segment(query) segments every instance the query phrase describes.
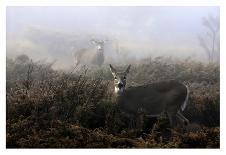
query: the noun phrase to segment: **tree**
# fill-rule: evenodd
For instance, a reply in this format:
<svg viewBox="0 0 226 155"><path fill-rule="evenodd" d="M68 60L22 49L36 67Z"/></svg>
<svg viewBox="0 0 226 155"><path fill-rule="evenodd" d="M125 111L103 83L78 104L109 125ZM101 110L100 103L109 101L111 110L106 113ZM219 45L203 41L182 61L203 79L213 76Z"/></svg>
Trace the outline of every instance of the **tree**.
<svg viewBox="0 0 226 155"><path fill-rule="evenodd" d="M203 26L207 29L207 32L204 34L198 36L199 41L200 45L204 50L207 55L209 64L210 63L219 62L220 56L220 46L219 33L220 25L219 16L214 17L210 15L208 17L204 17L202 18L202 22Z"/></svg>
<svg viewBox="0 0 226 155"><path fill-rule="evenodd" d="M30 59L27 55L23 54L21 55L20 55L15 58L15 62L18 64L25 64L29 62L30 60Z"/></svg>

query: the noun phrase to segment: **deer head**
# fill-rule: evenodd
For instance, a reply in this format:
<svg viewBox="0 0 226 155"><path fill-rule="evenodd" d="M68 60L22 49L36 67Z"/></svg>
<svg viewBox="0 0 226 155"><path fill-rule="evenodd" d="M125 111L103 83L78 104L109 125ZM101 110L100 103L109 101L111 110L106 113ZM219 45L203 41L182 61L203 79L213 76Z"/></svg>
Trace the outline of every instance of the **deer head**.
<svg viewBox="0 0 226 155"><path fill-rule="evenodd" d="M92 39L91 42L93 44L96 46L98 51L103 51L104 49L104 45L106 42L106 40L98 40Z"/></svg>
<svg viewBox="0 0 226 155"><path fill-rule="evenodd" d="M126 79L127 75L129 72L131 66L130 64L124 72L117 72L115 68L110 64L110 70L114 78L115 94L118 95L122 95L125 90L126 84Z"/></svg>

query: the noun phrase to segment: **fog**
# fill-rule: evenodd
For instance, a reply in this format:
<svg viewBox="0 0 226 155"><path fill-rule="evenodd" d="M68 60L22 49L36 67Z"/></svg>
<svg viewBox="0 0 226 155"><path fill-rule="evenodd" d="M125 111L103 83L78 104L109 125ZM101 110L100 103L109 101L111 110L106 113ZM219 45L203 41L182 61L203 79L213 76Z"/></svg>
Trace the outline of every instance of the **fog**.
<svg viewBox="0 0 226 155"><path fill-rule="evenodd" d="M113 63L125 63L140 60L143 58L161 56L170 56L183 59L189 58L200 61L206 61L206 54L196 37L201 34L205 34L207 30L203 25L202 18L209 16L220 18L219 7L65 7L15 7L9 6L7 10L6 24L7 30L7 57L13 58L21 54L25 54L35 60L41 60L51 61L56 60L54 68L70 68L74 63L74 53L84 48L91 52L97 48L89 42L93 38L106 41L104 50L105 58L104 64Z"/></svg>

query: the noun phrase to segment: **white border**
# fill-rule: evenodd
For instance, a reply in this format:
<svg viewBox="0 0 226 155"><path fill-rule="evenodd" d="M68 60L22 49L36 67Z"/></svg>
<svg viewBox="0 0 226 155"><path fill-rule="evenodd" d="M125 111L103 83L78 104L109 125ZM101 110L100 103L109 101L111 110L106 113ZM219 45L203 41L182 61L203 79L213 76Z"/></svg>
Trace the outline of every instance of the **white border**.
<svg viewBox="0 0 226 155"><path fill-rule="evenodd" d="M225 144L224 140L226 140L225 134L222 133L225 131L225 120L224 109L226 109L224 102L225 101L226 91L224 90L226 87L224 80L221 80L221 99L220 97L221 105L221 142L220 140L221 149L196 149L198 150L190 149L185 150L181 149L135 149L129 150L109 149L105 149L101 150L97 149L93 150L73 149L65 149L61 150L57 149L26 149L28 150L20 149L6 149L5 128L5 92L5 77L6 69L5 65L6 51L6 28L5 17L6 6L147 6L198 6L220 6L221 18L221 63L220 61L221 69L221 79L226 79L225 65L224 62L226 49L224 43L226 41L225 34L226 33L225 28L226 27L225 18L226 12L224 0L174 0L157 0L153 1L149 0L101 0L78 0L74 1L64 0L61 1L57 0L25 0L21 1L17 0L0 0L0 24L1 22L0 31L0 64L1 62L0 69L0 96L1 102L0 113L1 117L0 130L0 138L1 154L18 154L22 153L26 155L27 154L32 154L51 153L58 154L67 153L72 154L79 153L77 154L91 153L116 154L120 153L122 154L126 153L131 154L136 154L140 153L145 154L157 154L161 153L172 154L192 154L190 153L198 154L202 153L207 155L211 153L211 155L225 152Z"/></svg>
<svg viewBox="0 0 226 155"><path fill-rule="evenodd" d="M4 5L17 6L219 6L223 4L224 0L1 0L0 1L4 1L3 2Z"/></svg>
<svg viewBox="0 0 226 155"><path fill-rule="evenodd" d="M5 22L6 16L5 17L6 10L4 6L0 4L0 17L1 21L0 30L0 96L1 94L0 99L1 99L0 102L1 103L0 110L1 110L0 113L1 117L0 124L0 132L1 142L0 140L1 147L3 146L5 147L6 142L1 139L6 139L6 114L6 97L5 93L6 85L6 30L5 32L6 26Z"/></svg>

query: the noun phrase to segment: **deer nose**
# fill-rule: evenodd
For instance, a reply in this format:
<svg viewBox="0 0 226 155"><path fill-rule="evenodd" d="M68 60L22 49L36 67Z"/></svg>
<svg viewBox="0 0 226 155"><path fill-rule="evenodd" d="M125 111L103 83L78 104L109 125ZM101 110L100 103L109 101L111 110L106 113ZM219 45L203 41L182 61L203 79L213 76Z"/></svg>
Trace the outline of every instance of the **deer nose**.
<svg viewBox="0 0 226 155"><path fill-rule="evenodd" d="M121 89L123 86L123 84L121 83L118 84L119 89Z"/></svg>

